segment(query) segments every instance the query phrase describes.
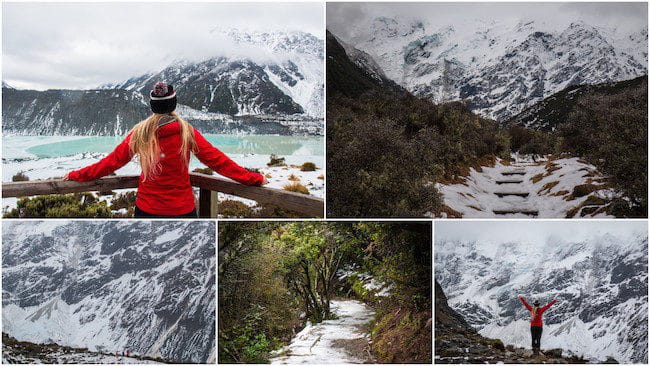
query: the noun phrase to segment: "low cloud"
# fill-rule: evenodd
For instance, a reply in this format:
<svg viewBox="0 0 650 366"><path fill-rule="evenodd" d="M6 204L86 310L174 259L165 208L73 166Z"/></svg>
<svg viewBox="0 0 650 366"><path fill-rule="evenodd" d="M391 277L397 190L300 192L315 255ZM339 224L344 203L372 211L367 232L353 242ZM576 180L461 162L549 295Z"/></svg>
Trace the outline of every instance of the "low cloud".
<svg viewBox="0 0 650 366"><path fill-rule="evenodd" d="M232 29L246 31L302 31L324 38L322 3L122 3L3 3L3 80L16 87L34 89L63 88L91 88L106 82L120 81L146 72L159 70L177 60L200 60L215 56L244 57L266 62L274 57L264 48L237 44L223 33Z"/></svg>

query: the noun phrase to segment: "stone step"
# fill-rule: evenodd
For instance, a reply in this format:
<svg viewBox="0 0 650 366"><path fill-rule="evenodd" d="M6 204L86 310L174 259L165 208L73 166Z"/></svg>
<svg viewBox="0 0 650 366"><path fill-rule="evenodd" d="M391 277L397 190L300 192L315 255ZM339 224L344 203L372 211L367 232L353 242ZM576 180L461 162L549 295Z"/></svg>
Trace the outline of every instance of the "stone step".
<svg viewBox="0 0 650 366"><path fill-rule="evenodd" d="M501 198L501 197L508 196L512 196L527 197L529 196L529 192L494 192L494 194Z"/></svg>
<svg viewBox="0 0 650 366"><path fill-rule="evenodd" d="M513 170L511 171L503 171L501 174L505 176L518 175L525 175L526 173L525 171L521 170Z"/></svg>
<svg viewBox="0 0 650 366"><path fill-rule="evenodd" d="M493 213L497 215L517 214L519 213L524 214L530 216L538 216L539 214L538 210L528 209L521 209L513 208L511 209L495 209L494 208Z"/></svg>
<svg viewBox="0 0 650 366"><path fill-rule="evenodd" d="M511 180L498 180L497 179L496 184L500 185L503 184L518 184L523 183L523 180L518 180L515 179Z"/></svg>

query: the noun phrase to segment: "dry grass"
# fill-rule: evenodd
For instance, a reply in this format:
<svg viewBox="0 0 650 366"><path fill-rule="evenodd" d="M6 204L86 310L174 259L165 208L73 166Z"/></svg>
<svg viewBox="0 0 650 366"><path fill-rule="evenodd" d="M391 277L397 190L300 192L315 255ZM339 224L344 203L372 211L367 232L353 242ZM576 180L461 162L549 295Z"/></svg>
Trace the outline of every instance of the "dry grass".
<svg viewBox="0 0 650 366"><path fill-rule="evenodd" d="M443 206L440 211L442 213L446 213L448 218L462 218L462 213L459 212L453 209L446 205L443 205Z"/></svg>
<svg viewBox="0 0 650 366"><path fill-rule="evenodd" d="M545 176L541 173L538 174L532 177L531 178L532 183L536 183L543 179Z"/></svg>
<svg viewBox="0 0 650 366"><path fill-rule="evenodd" d="M310 194L308 189L303 185L299 183L293 183L283 186L284 191L285 190L294 192L308 195Z"/></svg>
<svg viewBox="0 0 650 366"><path fill-rule="evenodd" d="M548 194L555 186L559 184L559 181L554 181L544 184L542 187L538 192L538 194Z"/></svg>

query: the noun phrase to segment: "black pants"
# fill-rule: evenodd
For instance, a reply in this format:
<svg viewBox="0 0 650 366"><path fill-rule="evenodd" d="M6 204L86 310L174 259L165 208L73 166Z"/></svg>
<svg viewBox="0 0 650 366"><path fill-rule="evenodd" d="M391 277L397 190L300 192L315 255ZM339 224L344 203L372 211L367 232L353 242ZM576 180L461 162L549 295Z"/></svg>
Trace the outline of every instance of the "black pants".
<svg viewBox="0 0 650 366"><path fill-rule="evenodd" d="M140 209L136 206L135 205L135 209L134 216L136 218L198 218L197 213L196 209L195 209L190 212L189 213L175 216L169 216L159 215L148 213Z"/></svg>
<svg viewBox="0 0 650 366"><path fill-rule="evenodd" d="M539 350L541 347L541 339L543 328L539 326L531 326L530 329L531 329L532 345L532 349L535 350L535 349Z"/></svg>

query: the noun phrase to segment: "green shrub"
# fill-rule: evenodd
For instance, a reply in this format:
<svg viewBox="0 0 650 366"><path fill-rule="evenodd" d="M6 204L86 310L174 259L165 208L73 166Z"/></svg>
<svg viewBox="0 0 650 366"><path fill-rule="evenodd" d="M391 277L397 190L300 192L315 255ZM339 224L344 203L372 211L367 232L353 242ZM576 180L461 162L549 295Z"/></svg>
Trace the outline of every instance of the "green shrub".
<svg viewBox="0 0 650 366"><path fill-rule="evenodd" d="M229 199L218 202L218 213L224 217L231 218L251 217L253 214L251 207L240 201Z"/></svg>
<svg viewBox="0 0 650 366"><path fill-rule="evenodd" d="M137 191L128 191L115 195L111 201L111 210L116 210L125 209L129 210L134 208L137 195Z"/></svg>
<svg viewBox="0 0 650 366"><path fill-rule="evenodd" d="M54 195L48 195L33 197L27 197L19 199L17 203L18 207L5 212L5 217L16 218L88 218L111 217L111 211L106 202L100 201L91 193L74 193L76 194Z"/></svg>

